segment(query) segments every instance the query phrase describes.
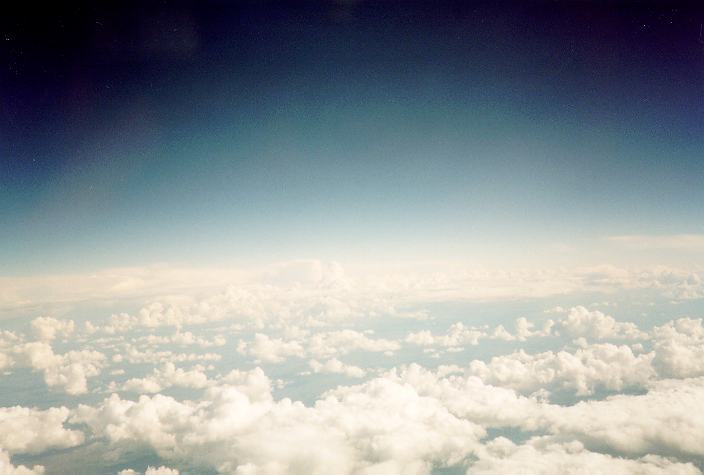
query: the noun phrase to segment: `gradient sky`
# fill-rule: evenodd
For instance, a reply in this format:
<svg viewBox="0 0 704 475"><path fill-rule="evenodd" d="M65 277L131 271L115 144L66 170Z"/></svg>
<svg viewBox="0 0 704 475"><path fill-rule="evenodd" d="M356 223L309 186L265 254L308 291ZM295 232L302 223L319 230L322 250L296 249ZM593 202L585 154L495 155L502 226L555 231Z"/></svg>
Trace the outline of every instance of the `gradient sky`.
<svg viewBox="0 0 704 475"><path fill-rule="evenodd" d="M4 274L55 272L157 262L220 263L311 257L346 259L360 255L429 258L483 254L518 255L615 235L704 233L704 63L703 10L675 4L571 3L522 2L511 4L340 1L331 3L187 2L147 7L136 5L53 7L38 19L32 5L2 15L0 56L0 267Z"/></svg>

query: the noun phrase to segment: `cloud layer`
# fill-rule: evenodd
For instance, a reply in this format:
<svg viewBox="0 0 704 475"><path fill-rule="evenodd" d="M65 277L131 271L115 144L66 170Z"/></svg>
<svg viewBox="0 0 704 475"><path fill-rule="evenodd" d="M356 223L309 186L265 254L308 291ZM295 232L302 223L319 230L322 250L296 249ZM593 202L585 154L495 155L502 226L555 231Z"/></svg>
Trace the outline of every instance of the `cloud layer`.
<svg viewBox="0 0 704 475"><path fill-rule="evenodd" d="M55 451L74 453L100 446L120 475L172 475L200 468L224 474L429 474L444 467L472 473L699 473L704 463L704 419L699 416L704 397L704 327L702 318L677 311L692 295L673 301L672 286L648 293L673 313L671 318L618 318L622 307L606 292L601 303L559 306L552 297L540 300L544 305L526 317L520 309L501 318L481 318L471 313L492 307L492 302L473 303L466 314L442 314L434 290L450 283L438 277L415 292L416 281L359 288L339 266L299 262L266 270L256 284L230 287L198 295L184 294L148 299L135 308L88 319L40 315L19 327L0 330L0 368L8 385L32 381L34 393L46 395L34 407L19 400L0 408L0 466L5 474L63 473L53 460ZM632 276L604 271L588 278L622 287ZM152 452L159 463L137 465L130 455L136 451ZM654 304L631 300L628 315L645 314Z"/></svg>

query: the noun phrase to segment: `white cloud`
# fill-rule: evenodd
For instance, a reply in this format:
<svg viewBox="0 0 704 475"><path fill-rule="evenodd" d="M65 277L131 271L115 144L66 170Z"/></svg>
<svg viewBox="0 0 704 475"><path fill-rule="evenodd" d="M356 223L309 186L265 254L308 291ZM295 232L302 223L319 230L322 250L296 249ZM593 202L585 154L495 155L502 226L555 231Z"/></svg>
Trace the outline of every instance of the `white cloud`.
<svg viewBox="0 0 704 475"><path fill-rule="evenodd" d="M15 333L7 330L0 330L0 370L3 370L12 366L15 362L12 354L15 350L16 346L23 342L23 339Z"/></svg>
<svg viewBox="0 0 704 475"><path fill-rule="evenodd" d="M454 416L435 399L422 397L412 388L387 379L377 379L360 386L342 387L325 395L312 408L286 399L274 401L269 391L263 392L261 378L251 374L235 373L232 378L241 384L211 387L199 402L178 401L161 395L150 397L142 396L137 402L119 399L115 394L96 407L80 406L72 420L87 423L96 435L114 442L133 441L151 445L161 457L186 457L200 463L206 463L223 473L345 473L396 468L398 472L427 473L432 465L447 466L463 460L477 445L484 432L479 426Z"/></svg>
<svg viewBox="0 0 704 475"><path fill-rule="evenodd" d="M535 330L535 324L524 317L520 317L515 321L513 334L502 325L498 325L490 332L488 326L476 327L467 327L461 322L453 323L444 335L433 335L430 331L425 330L409 333L404 342L422 346L431 346L436 345L451 348L459 348L467 346L477 346L481 340L487 338L508 341L525 341L529 338L550 336L554 325L553 320L547 320L540 329Z"/></svg>
<svg viewBox="0 0 704 475"><path fill-rule="evenodd" d="M149 466L143 475L179 475L179 470L170 468L163 466L155 467ZM140 473L132 469L126 469L121 471L116 475L140 475Z"/></svg>
<svg viewBox="0 0 704 475"><path fill-rule="evenodd" d="M215 335L211 340L196 335L189 331L181 331L179 328L174 334L167 336L160 336L151 334L139 338L138 342L145 344L154 346L163 345L194 346L205 348L224 346L228 340L222 335Z"/></svg>
<svg viewBox="0 0 704 475"><path fill-rule="evenodd" d="M12 453L38 453L51 448L67 448L81 444L84 440L84 434L77 430L66 429L63 424L68 419L69 411L66 407L56 407L45 410L17 406L0 408L0 449Z"/></svg>
<svg viewBox="0 0 704 475"><path fill-rule="evenodd" d="M535 324L529 321L524 317L519 317L514 324L515 329L514 333L511 333L502 326L504 325L498 325L492 333L490 337L507 341L525 341L529 338L536 337L545 337L551 335L554 324L552 320L545 321L541 329L535 330Z"/></svg>
<svg viewBox="0 0 704 475"><path fill-rule="evenodd" d="M293 319L311 322L337 322L351 318L388 316L426 318L424 312L418 310L408 311L404 307L420 302L459 299L482 301L522 297L540 297L588 292L612 293L617 290L650 289L678 298L694 298L704 296L704 282L700 270L656 267L626 269L613 266L500 270L467 269L458 271L455 265L440 264L419 272L396 272L391 268L384 270L377 266L358 270L354 277L348 274L339 263L311 260L290 262L254 269L216 268L181 268L165 265L110 269L85 274L41 276L28 278L0 277L0 309L39 312L53 308L66 312L81 302L101 303L128 299L145 303L144 310L95 329L108 332L123 331L126 327L141 326L148 327L193 324L229 319L242 319L260 323L266 320ZM195 297L210 293L208 298Z"/></svg>
<svg viewBox="0 0 704 475"><path fill-rule="evenodd" d="M665 377L671 377L682 378L698 376L704 376L704 326L702 326L702 319L680 318L653 329L651 333L654 341L655 357L653 363L659 373Z"/></svg>
<svg viewBox="0 0 704 475"><path fill-rule="evenodd" d="M597 310L591 311L582 306L578 306L570 309L567 316L559 320L558 325L560 329L564 330L566 334L574 338L579 337L584 337L596 339L642 339L647 338L647 333L640 331L635 323L625 322L618 322L612 317Z"/></svg>
<svg viewBox="0 0 704 475"><path fill-rule="evenodd" d="M639 456L650 454L669 456L704 457L704 413L700 410L704 399L704 378L679 380L665 380L652 383L649 391L642 395L616 395L600 401L584 401L568 407L552 406L550 410L550 432L578 439L590 450L607 451Z"/></svg>
<svg viewBox="0 0 704 475"><path fill-rule="evenodd" d="M401 368L395 368L381 377L387 379L403 386L412 388L422 397L438 401L453 414L485 427L499 427L510 426L521 427L527 430L534 430L545 425L543 411L538 399L519 395L512 389L493 386L485 383L476 376L456 374L459 368L451 367L441 367L436 371L431 371L416 364Z"/></svg>
<svg viewBox="0 0 704 475"><path fill-rule="evenodd" d="M225 376L209 379L203 366L178 368L179 363L221 360L226 344L222 328L244 333L236 350L258 361L278 363L290 358L304 358L313 373L331 373L359 379L367 375L366 369L346 363L345 355L362 352L391 355L401 349L401 341L376 336L363 324L387 317L428 318L423 304L450 296L475 299L486 289L485 298L641 288L682 298L698 295L702 287L698 274L658 268L640 272L608 267L562 272L522 272L392 277L385 281L356 281L335 265L306 262L287 263L220 292L194 296L186 293L135 302L136 313L118 313L77 330L72 320L38 317L29 324L37 342L0 329L0 369L27 367L41 372L48 387L75 395L85 394L91 381L110 363L159 364L151 373L107 388L153 395L173 386L200 389L197 400L180 400L159 394L128 400L114 394L95 406L81 405L70 421L89 425L92 441L103 438L116 453L134 443L150 447L171 463L205 464L222 473L428 473L433 468L476 462L472 469L509 471L523 463L536 471L667 471L689 474L693 466L675 462L704 456L704 421L698 415L704 397L704 330L701 319L681 318L646 331L598 311L574 306L567 314L538 325L521 316L513 326L454 323L441 335L425 330L408 334L405 340L436 357L493 339L521 342L540 337L551 337L533 345L554 345L553 350L530 354L522 350L469 364L467 368L444 365L432 371L411 363L354 386L340 386L319 396L312 406L272 396L272 383L261 370L233 370ZM82 431L64 428L68 409L58 407L53 419L36 409L1 408L0 413L0 467L10 467L11 454L75 446L83 441ZM517 445L499 438L483 445L487 428L526 432L537 436ZM571 406L556 405L559 390L590 399ZM117 293L151 285L127 280ZM645 393L601 398L604 390ZM184 346L193 352L159 351L162 345ZM43 468L14 467L5 469L35 473ZM154 335L153 330L171 326L171 334ZM172 474L174 470L161 466L152 473ZM556 336L575 338L566 347ZM130 374L127 370L110 368L112 374ZM1 411L15 411L3 420ZM313 377L305 383L319 388Z"/></svg>
<svg viewBox="0 0 704 475"><path fill-rule="evenodd" d="M687 459L704 456L704 414L699 409L704 402L704 378L677 380L650 381L648 393L640 395L616 395L603 400L583 401L571 406L559 406L534 397L528 398L516 394L513 390L491 386L472 376L451 375L444 377L414 365L399 373L391 372L387 377L412 387L420 395L440 401L451 413L486 427L513 427L552 434L557 442L568 440L578 441L591 451L640 457L650 454Z"/></svg>
<svg viewBox="0 0 704 475"><path fill-rule="evenodd" d="M460 322L452 324L445 335L434 335L427 330L423 330L409 334L404 341L421 346L426 346L437 345L447 347L458 347L470 345L474 346L478 344L480 339L487 336L486 329L471 327L467 327Z"/></svg>
<svg viewBox="0 0 704 475"><path fill-rule="evenodd" d="M671 474L684 475L701 473L692 463L677 463L665 458L651 455L636 459L625 459L586 450L579 441L557 442L544 438L535 438L522 445L517 445L505 438L500 437L487 444L486 449L480 452L479 460L468 469L468 474L518 473L525 474L560 475L600 473L607 473L616 475L647 474Z"/></svg>
<svg viewBox="0 0 704 475"><path fill-rule="evenodd" d="M237 351L242 354L255 357L259 361L278 363L284 361L286 357L292 356L301 357L305 356L305 350L299 341L286 341L279 338L270 338L267 334L256 333L253 342L240 341L237 347Z"/></svg>
<svg viewBox="0 0 704 475"><path fill-rule="evenodd" d="M151 467L151 466L146 469L145 475L179 475L179 470L175 469L168 468L164 466L156 467Z"/></svg>
<svg viewBox="0 0 704 475"><path fill-rule="evenodd" d="M523 393L554 389L575 391L577 395L589 395L599 388L615 391L619 391L629 387L643 387L656 375L651 364L654 354L645 354L635 355L629 346L624 345L618 346L610 344L586 345L572 353L565 351L554 352L550 351L534 354L528 354L521 350L512 354L493 357L489 363L477 360L471 362L468 373L479 377L488 384L512 388Z"/></svg>
<svg viewBox="0 0 704 475"><path fill-rule="evenodd" d="M181 368L176 368L173 363L167 362L160 368L155 368L152 374L144 378L133 378L126 381L122 387L122 391L136 392L142 394L158 393L165 389L173 386L198 389L202 389L208 385L208 380L207 375L198 368L186 371Z"/></svg>
<svg viewBox="0 0 704 475"><path fill-rule="evenodd" d="M354 351L379 352L389 353L400 349L400 343L388 339L370 338L364 333L347 329L334 331L317 333L312 335L306 342L306 349L308 354L319 357L323 357L337 355L344 355Z"/></svg>
<svg viewBox="0 0 704 475"><path fill-rule="evenodd" d="M106 357L102 353L91 350L72 351L62 354L55 354L49 344L35 341L18 345L13 351L13 355L18 364L43 372L45 382L49 388L59 390L73 395L87 393L87 378L97 376L105 364Z"/></svg>
<svg viewBox="0 0 704 475"><path fill-rule="evenodd" d="M48 342L60 335L65 337L73 333L75 329L75 325L73 320L60 320L50 317L39 317L32 320L31 325L33 331L35 335L39 340Z"/></svg>
<svg viewBox="0 0 704 475"><path fill-rule="evenodd" d="M152 364L163 364L169 362L181 363L184 362L194 362L217 361L222 360L222 355L210 352L204 353L177 353L169 350L159 351L151 349L140 350L138 347L128 343L119 347L119 352L112 357L113 363L120 363L124 361L134 364L141 364L145 363Z"/></svg>
<svg viewBox="0 0 704 475"><path fill-rule="evenodd" d="M360 378L366 376L366 371L359 367L352 365L348 365L335 358L333 358L321 363L316 360L310 360L309 365L314 373L342 374L351 378Z"/></svg>
<svg viewBox="0 0 704 475"><path fill-rule="evenodd" d="M317 260L295 260L271 265L264 269L261 276L264 283L287 287L294 286L312 286L325 288L348 287L350 283L341 264L337 262L324 262Z"/></svg>
<svg viewBox="0 0 704 475"><path fill-rule="evenodd" d="M364 333L348 329L325 332L320 332L309 336L305 333L298 334L292 339L273 338L261 333L256 333L253 340L249 342L240 339L237 348L238 353L255 357L259 361L274 363L281 363L288 357L297 357L302 358L308 356L319 358L326 358L347 354L354 351L381 352L388 354L401 348L400 344L394 340L371 338Z"/></svg>

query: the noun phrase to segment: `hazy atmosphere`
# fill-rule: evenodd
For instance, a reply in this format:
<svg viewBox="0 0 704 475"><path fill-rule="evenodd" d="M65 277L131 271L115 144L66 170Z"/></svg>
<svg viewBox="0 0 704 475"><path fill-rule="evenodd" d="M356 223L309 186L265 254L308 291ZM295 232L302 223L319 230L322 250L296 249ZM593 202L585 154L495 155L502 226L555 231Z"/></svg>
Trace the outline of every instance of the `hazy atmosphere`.
<svg viewBox="0 0 704 475"><path fill-rule="evenodd" d="M689 2L435 2L354 0L286 2L260 1L19 3L0 17L0 475L498 474L698 474L704 470L704 70L704 6Z"/></svg>

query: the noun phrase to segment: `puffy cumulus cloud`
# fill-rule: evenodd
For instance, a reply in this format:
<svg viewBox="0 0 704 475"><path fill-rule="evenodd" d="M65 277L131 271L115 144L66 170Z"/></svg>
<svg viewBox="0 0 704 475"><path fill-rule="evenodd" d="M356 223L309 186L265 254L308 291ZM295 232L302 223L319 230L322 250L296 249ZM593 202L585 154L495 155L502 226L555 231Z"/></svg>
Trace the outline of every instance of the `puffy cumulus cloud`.
<svg viewBox="0 0 704 475"><path fill-rule="evenodd" d="M272 383L261 368L258 367L252 370L246 371L235 369L220 379L220 383L232 387L244 394L251 400L260 401L266 401L271 400Z"/></svg>
<svg viewBox="0 0 704 475"><path fill-rule="evenodd" d="M575 441L559 443L547 438L534 438L524 444L517 445L502 436L493 440L480 452L478 461L471 466L467 473L474 474L512 473L549 475L603 473L630 475L635 473L642 474L662 474L693 475L701 473L693 464L675 462L666 458L650 455L635 459L625 459L586 450L581 442Z"/></svg>
<svg viewBox="0 0 704 475"><path fill-rule="evenodd" d="M139 338L138 341L141 343L153 346L164 345L191 346L197 346L202 348L206 348L223 346L227 343L227 339L222 335L217 335L210 339L204 338L196 335L189 331L182 331L179 329L174 334L167 336L160 336L151 334Z"/></svg>
<svg viewBox="0 0 704 475"><path fill-rule="evenodd" d="M12 354L17 346L18 345L23 342L22 337L13 332L5 330L0 330L0 370L3 370L12 366L15 362Z"/></svg>
<svg viewBox="0 0 704 475"><path fill-rule="evenodd" d="M704 378L677 380L650 381L648 392L641 395L615 395L602 400L583 401L571 406L560 406L535 397L520 396L515 391L486 384L475 376L452 373L442 377L442 371L434 372L412 365L402 370L389 372L384 378L411 388L420 396L438 401L454 415L485 427L515 427L523 430L551 434L556 442L577 441L593 452L617 454L633 457L642 457L652 454L685 459L700 458L704 455L704 416L698 408L704 403Z"/></svg>
<svg viewBox="0 0 704 475"><path fill-rule="evenodd" d="M163 466L155 467L149 466L143 475L179 475L179 470L170 468ZM117 475L141 475L141 473L131 469L120 470Z"/></svg>
<svg viewBox="0 0 704 475"><path fill-rule="evenodd" d="M488 363L477 360L470 362L468 373L479 377L489 384L512 388L523 393L529 393L554 389L575 391L577 395L589 395L599 388L616 391L631 387L644 387L656 374L651 364L653 357L653 353L636 355L627 345L596 344L583 346L572 353L565 351L554 352L550 351L530 355L522 350L511 354L493 357Z"/></svg>
<svg viewBox="0 0 704 475"><path fill-rule="evenodd" d="M102 327L96 327L91 331L101 331L108 334L122 333L127 332L139 327L154 328L165 326L180 326L186 324L192 324L205 323L208 319L202 319L195 315L187 313L188 309L181 305L175 304L166 304L157 301L148 304L141 308L136 315L132 315L125 313L115 314L110 317L107 324Z"/></svg>
<svg viewBox="0 0 704 475"><path fill-rule="evenodd" d="M654 382L648 392L642 395L618 395L596 401L583 401L569 407L551 406L549 431L559 436L577 439L591 450L610 452L639 456L649 454L668 456L704 457L704 413L700 410L704 399L704 378L679 380L665 380Z"/></svg>
<svg viewBox="0 0 704 475"><path fill-rule="evenodd" d="M371 338L367 335L369 332L364 333L348 329L334 331L317 333L312 335L306 342L306 347L309 354L320 357L339 355L344 355L354 351L378 352L391 353L401 348L398 342L386 339L376 338Z"/></svg>
<svg viewBox="0 0 704 475"><path fill-rule="evenodd" d="M452 373L445 375L440 371L434 372L412 365L399 371L395 369L382 378L412 388L419 396L438 401L454 415L486 427L517 427L527 431L542 431L553 435L556 441L577 440L592 451L641 457L650 454L672 457L702 457L704 453L704 415L697 409L704 401L704 378L650 382L648 392L641 395L616 395L603 400L583 401L571 406L561 406L548 403L540 398L520 396L510 389L488 385L475 376Z"/></svg>
<svg viewBox="0 0 704 475"><path fill-rule="evenodd" d="M582 394L590 394L594 389L588 381L598 382L603 378L596 374L599 358L606 362L614 356L619 361L613 361L613 381L602 386L606 389L619 390L633 383L640 385L651 377L672 378L686 378L704 375L704 327L701 319L681 318L655 327L649 332L642 331L634 323L617 321L612 317L599 311L591 311L581 306L570 308L567 316L558 320L554 325L547 323L541 331L532 332L530 322L518 320L515 336L507 332L502 336L504 328L500 326L493 332L493 337L509 340L519 339L523 336L546 335L554 328L568 336L576 338L576 342L585 347L574 355L590 368L585 367L575 373L580 364L569 363L571 356L563 351L553 354L549 352L538 356L521 355L504 355L495 359L491 370L483 369L483 362L474 362L475 369L485 375L493 373L489 380L496 384L504 384L514 380L513 387L522 387L515 378L521 379L530 387L529 379L533 377L534 385L547 384L569 374L586 373L580 378L587 386L575 380L575 388ZM617 352L614 345L584 345L584 338L597 340L610 339L624 339L650 341L653 351L636 357L628 347L622 345ZM405 341L419 344L428 345L446 341L447 337L434 337L427 331L409 335ZM617 382L622 379L623 373L633 370L630 383L624 379L622 386ZM646 371L647 364L651 364L653 371ZM600 347L599 355L593 352ZM518 376L522 372L527 379ZM632 348L640 347L636 343Z"/></svg>
<svg viewBox="0 0 704 475"><path fill-rule="evenodd" d="M408 343L425 346L437 345L447 347L458 347L470 345L477 345L480 339L487 336L486 328L468 327L460 322L452 324L445 335L433 335L430 331L426 330L410 333L405 340Z"/></svg>
<svg viewBox="0 0 704 475"><path fill-rule="evenodd" d="M257 361L262 361L272 363L276 363L283 362L288 356L304 357L305 351L301 343L297 341L286 341L280 338L270 338L267 334L256 333L253 341L247 342L242 340L238 343L237 350L241 354L255 357Z"/></svg>
<svg viewBox="0 0 704 475"><path fill-rule="evenodd" d="M684 378L704 375L704 326L702 326L702 319L680 318L653 329L651 333L654 344L655 357L653 363L659 373L665 377Z"/></svg>
<svg viewBox="0 0 704 475"><path fill-rule="evenodd" d="M515 323L515 331L513 334L509 332L500 324L493 332L491 337L508 341L525 341L529 338L534 337L541 337L550 336L554 325L554 321L550 320L545 321L542 328L536 330L534 322L531 322L524 317L519 317Z"/></svg>
<svg viewBox="0 0 704 475"><path fill-rule="evenodd" d="M60 354L54 353L51 342L57 335L65 330L70 334L73 330L73 322L69 325L55 324L56 320L49 318L40 317L32 322L32 326L40 340L27 342L21 337L11 332L4 331L0 332L0 369L11 367L23 367L42 372L45 383L51 389L74 395L87 393L87 379L99 375L106 362L105 354L92 350L75 350Z"/></svg>
<svg viewBox="0 0 704 475"><path fill-rule="evenodd" d="M554 330L576 338L575 343L580 347L575 350L549 351L532 355L521 351L492 358L489 362L471 361L469 373L480 377L489 384L510 387L524 393L548 390L572 390L581 396L589 395L600 389L619 391L629 388L644 388L653 380L660 378L686 378L704 375L704 327L701 319L681 318L653 328L650 332L644 332L632 323L618 322L611 316L579 306L569 310L568 315L554 323L547 321L540 330L533 330L533 325L524 318L516 320L516 331L512 334L499 325L492 333L484 327L464 327L461 323L452 325L446 335L434 335L426 330L408 334L405 342L422 346L440 345L453 348L477 343L483 338L497 338L507 340L521 340L531 337L555 334ZM619 345L603 343L599 344L588 344L584 337L594 339L619 339L642 340L644 344ZM653 347L651 352L644 352L644 345Z"/></svg>
<svg viewBox="0 0 704 475"><path fill-rule="evenodd" d="M37 370L42 371L45 382L49 388L65 392L74 395L87 393L87 378L98 376L105 364L106 358L104 354L91 350L70 351L63 354L55 354L51 346L44 342L34 341L15 346L13 356L17 364Z"/></svg>
<svg viewBox="0 0 704 475"><path fill-rule="evenodd" d="M546 425L548 421L543 414L543 408L538 399L517 394L514 390L488 385L476 376L457 374L462 369L453 367L441 367L436 371L431 371L414 363L406 367L395 368L384 374L381 378L414 390L421 397L438 401L454 415L485 427L503 427L507 426L520 427L526 430L535 430Z"/></svg>
<svg viewBox="0 0 704 475"><path fill-rule="evenodd" d="M164 364L162 368L155 368L152 374L144 378L132 378L126 381L122 386L122 391L136 392L142 394L147 393L157 393L165 389L173 386L198 389L201 389L207 386L209 382L207 376L202 370L202 368L197 368L190 370L184 370L181 368L176 368L173 363L169 362Z"/></svg>
<svg viewBox="0 0 704 475"><path fill-rule="evenodd" d="M18 406L0 408L0 449L10 453L38 453L51 448L67 448L81 444L84 440L84 434L77 430L65 429L64 424L69 416L69 410L64 407L58 407L42 410Z"/></svg>
<svg viewBox="0 0 704 475"><path fill-rule="evenodd" d="M379 378L358 386L341 387L326 394L311 407L285 399L274 401L267 378L258 370L251 372L234 372L226 377L231 383L211 387L200 401L179 401L162 395L142 396L136 401L123 400L114 394L96 407L80 405L71 421L87 424L96 436L106 438L114 444L127 443L149 444L164 458L187 458L196 462L210 465L221 473L429 473L433 466L450 466L460 462L476 449L485 432L480 426L455 416L436 399L421 396L411 387L386 378Z"/></svg>
<svg viewBox="0 0 704 475"><path fill-rule="evenodd" d="M366 371L359 367L352 365L348 365L335 358L333 358L322 363L316 360L310 360L309 365L314 373L342 374L351 378L361 378L366 375Z"/></svg>
<svg viewBox="0 0 704 475"><path fill-rule="evenodd" d="M44 475L46 469L42 466L36 465L31 468L29 468L23 465L16 466L11 463L10 456L8 453L0 449L0 472L4 475Z"/></svg>
<svg viewBox="0 0 704 475"><path fill-rule="evenodd" d="M261 333L256 333L253 340L249 342L240 339L237 349L239 353L255 357L259 361L274 363L282 362L288 357L303 357L310 356L318 358L330 357L347 354L354 351L381 352L389 354L401 348L400 344L396 341L379 338L369 338L368 333L348 329L325 332L321 332L310 335L305 332L294 334L294 339L273 338Z"/></svg>
<svg viewBox="0 0 704 475"><path fill-rule="evenodd" d="M75 324L73 320L60 320L50 317L39 317L31 320L31 327L36 338L42 341L50 341L54 339L58 336L66 337L73 333L75 329Z"/></svg>
<svg viewBox="0 0 704 475"><path fill-rule="evenodd" d="M168 350L158 351L153 349L149 349L142 350L138 347L129 343L118 346L118 352L111 358L114 363L127 362L133 364L163 364L169 362L181 363L184 362L195 362L218 361L222 359L222 355L210 352L202 353L179 353Z"/></svg>
<svg viewBox="0 0 704 475"><path fill-rule="evenodd" d="M482 339L497 339L507 341L525 341L529 338L550 336L554 325L553 320L547 320L540 329L535 329L535 324L524 317L520 317L515 321L513 333L506 329L503 325L499 325L492 330L486 325L479 327L473 326L469 327L461 322L453 323L444 335L434 335L427 330L409 333L405 339L406 343L422 346L439 346L453 348L460 348L466 346L477 346Z"/></svg>
<svg viewBox="0 0 704 475"><path fill-rule="evenodd" d="M581 305L570 309L567 316L559 320L558 327L571 337L583 337L595 339L642 339L647 338L648 334L638 329L636 324L629 322L618 322L612 317L597 310L591 311Z"/></svg>
<svg viewBox="0 0 704 475"><path fill-rule="evenodd" d="M524 464L528 473L583 473L595 471L696 473L691 465L680 462L704 456L704 420L699 409L704 401L704 378L654 381L651 371L639 376L641 365L654 354L634 355L626 345L586 345L568 356L550 352L530 355L520 352L513 355L519 373L547 378L539 384L587 391L599 387L621 387L632 382L648 390L645 394L612 396L602 400L586 400L568 407L550 403L539 390L527 397L510 386L516 385L527 393L537 387L518 378L500 387L460 367L444 366L432 371L415 364L393 370L359 385L340 386L325 393L310 407L288 399L274 400L271 383L261 369L249 371L235 370L210 384L198 401L182 401L162 395L142 396L134 402L113 394L95 407L80 405L70 422L87 424L95 437L106 438L115 448L131 444L149 445L163 458L204 464L222 473L429 473L433 468L469 464L472 471L509 471ZM513 428L542 435L519 445L500 439L481 445L487 428Z"/></svg>
<svg viewBox="0 0 704 475"><path fill-rule="evenodd" d="M145 475L179 475L179 470L175 469L168 468L164 466L156 467L151 467L151 466L146 469Z"/></svg>
<svg viewBox="0 0 704 475"><path fill-rule="evenodd" d="M330 421L345 431L348 441L353 444L367 465L371 461L394 460L402 470L405 463L410 473L428 473L432 465L441 466L454 466L477 448L478 440L486 435L482 426L456 416L437 399L422 396L414 387L389 378L377 378L358 386L339 387L325 394L314 406L315 411L324 414Z"/></svg>

